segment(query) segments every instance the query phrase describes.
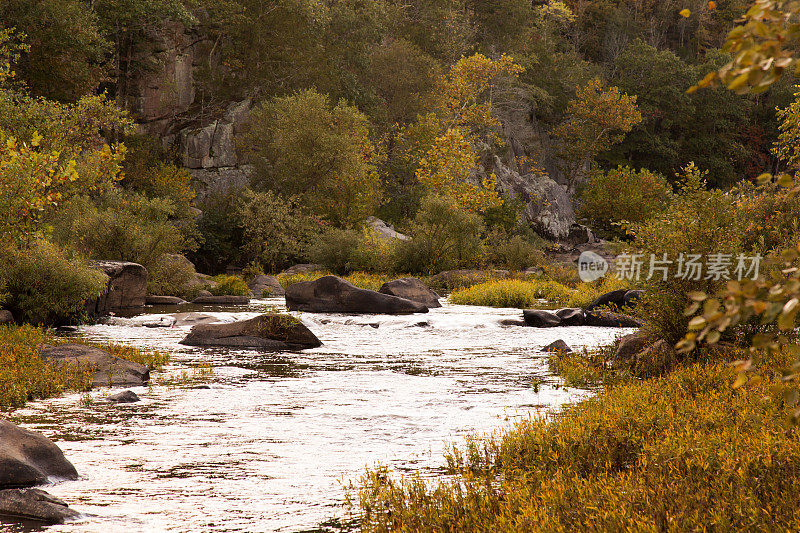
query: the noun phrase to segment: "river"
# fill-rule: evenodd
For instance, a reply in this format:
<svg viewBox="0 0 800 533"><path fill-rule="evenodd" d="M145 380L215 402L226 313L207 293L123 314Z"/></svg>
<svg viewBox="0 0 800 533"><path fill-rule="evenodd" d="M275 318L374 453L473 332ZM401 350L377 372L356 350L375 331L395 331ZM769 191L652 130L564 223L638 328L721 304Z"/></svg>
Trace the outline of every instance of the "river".
<svg viewBox="0 0 800 533"><path fill-rule="evenodd" d="M154 312L105 324L80 327L81 336L170 352L172 360L162 373L154 373L151 386L131 388L143 401L119 406L102 401L108 389L30 403L10 417L12 421L40 431L56 441L81 474L80 480L55 483L44 488L87 516L79 522L48 528L48 532L215 531L331 531L352 517L343 505L346 484L357 480L366 468L382 464L400 474L441 475L445 445L462 442L468 434L492 432L517 419L585 397L590 391L567 389L549 371L541 347L561 337L572 347L605 345L628 330L587 327L543 329L499 325L501 318L520 318L521 311L447 304L429 313L409 316L296 314L324 342L322 347L301 352L277 353L185 347L179 344L189 327L152 328L141 325L159 318ZM283 300L254 300L248 307L201 311L225 321L250 318L269 308L283 309ZM195 367L212 365L213 374Z"/></svg>

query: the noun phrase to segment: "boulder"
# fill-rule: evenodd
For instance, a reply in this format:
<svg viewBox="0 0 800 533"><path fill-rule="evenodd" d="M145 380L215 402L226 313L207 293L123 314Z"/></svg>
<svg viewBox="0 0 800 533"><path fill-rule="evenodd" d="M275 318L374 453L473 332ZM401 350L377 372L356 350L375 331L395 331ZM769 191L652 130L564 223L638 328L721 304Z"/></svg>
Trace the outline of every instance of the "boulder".
<svg viewBox="0 0 800 533"><path fill-rule="evenodd" d="M437 308L442 306L439 300L439 295L417 278L402 278L384 283L379 290L380 293L386 294L403 298L422 304L429 308Z"/></svg>
<svg viewBox="0 0 800 533"><path fill-rule="evenodd" d="M107 401L111 403L133 403L141 401L137 394L130 390L126 390L119 393L112 395L107 398Z"/></svg>
<svg viewBox="0 0 800 533"><path fill-rule="evenodd" d="M366 219L366 224L373 234L382 239L395 239L405 241L410 240L410 237L401 233L397 232L393 226L378 218L373 216L371 216Z"/></svg>
<svg viewBox="0 0 800 533"><path fill-rule="evenodd" d="M193 312L191 313L177 313L173 315L175 320L172 326L186 326L190 325L193 326L201 324L216 323L221 321L217 318L206 314Z"/></svg>
<svg viewBox="0 0 800 533"><path fill-rule="evenodd" d="M95 373L93 380L94 386L108 386L143 385L149 381L149 370L141 364L118 358L103 350L98 348L81 344L65 344L57 346L51 346L45 345L40 348L39 353L42 358L58 365L79 365L91 368Z"/></svg>
<svg viewBox="0 0 800 533"><path fill-rule="evenodd" d="M594 243L595 239L592 231L586 226L577 223L570 226L566 241L573 246L590 243Z"/></svg>
<svg viewBox="0 0 800 533"><path fill-rule="evenodd" d="M191 168L187 169L191 175L197 191L196 204L203 206L207 200L217 198L240 191L249 186L251 177L255 169L250 165L241 165L232 167ZM203 148L197 151L202 153Z"/></svg>
<svg viewBox="0 0 800 533"><path fill-rule="evenodd" d="M571 228L576 220L571 200L565 188L545 174L534 172L522 175L504 165L499 157L495 156L494 163L494 172L496 176L498 189L505 193L518 197L525 205L523 215L525 219L537 233L547 238L555 240L563 240L569 237Z"/></svg>
<svg viewBox="0 0 800 533"><path fill-rule="evenodd" d="M171 296L148 295L145 301L146 305L181 305L189 303L179 297Z"/></svg>
<svg viewBox="0 0 800 533"><path fill-rule="evenodd" d="M250 298L246 296L224 295L216 296L212 295L210 296L199 296L192 301L193 304L214 305L244 305L249 304Z"/></svg>
<svg viewBox="0 0 800 533"><path fill-rule="evenodd" d="M588 312L600 307L622 308L625 304L625 294L630 291L626 289L621 289L617 290L611 291L600 296L593 301L587 306L585 307L585 311Z"/></svg>
<svg viewBox="0 0 800 533"><path fill-rule="evenodd" d="M648 346L636 355L635 360L635 372L639 377L646 378L656 377L670 371L678 363L678 355L673 346L664 339L659 339Z"/></svg>
<svg viewBox="0 0 800 533"><path fill-rule="evenodd" d="M284 296L285 291L275 276L262 275L257 276L248 284L248 288L253 292L254 297L258 298L275 297L279 297Z"/></svg>
<svg viewBox="0 0 800 533"><path fill-rule="evenodd" d="M141 265L135 263L120 261L94 261L94 266L106 274L108 278L106 289L98 298L92 300L87 303L87 313L91 316L102 316L118 310L145 306L147 291L147 270Z"/></svg>
<svg viewBox="0 0 800 533"><path fill-rule="evenodd" d="M585 319L585 315L583 310L578 308L565 308L554 311L554 312L561 320L561 326L580 326L584 325Z"/></svg>
<svg viewBox="0 0 800 533"><path fill-rule="evenodd" d="M251 319L229 323L213 324L202 324L193 327L189 334L182 340L181 344L193 346L217 346L241 348L250 348L270 350L281 350L311 348L320 346L321 342L304 324L294 317L286 314L272 313L267 313Z"/></svg>
<svg viewBox="0 0 800 533"><path fill-rule="evenodd" d="M325 276L317 280L297 283L289 286L286 290L286 304L289 310L328 313L375 314L400 314L423 313L428 312L428 308L422 304L406 299L356 287L344 280L335 276Z"/></svg>
<svg viewBox="0 0 800 533"><path fill-rule="evenodd" d="M49 525L62 524L67 521L79 518L80 514L72 509L63 501L40 489L30 488L13 488L0 490L0 516L6 517L22 521L34 521Z"/></svg>
<svg viewBox="0 0 800 533"><path fill-rule="evenodd" d="M555 341L542 348L542 352L552 352L571 353L573 350L568 346L564 340L560 339Z"/></svg>
<svg viewBox="0 0 800 533"><path fill-rule="evenodd" d="M637 354L656 341L656 338L650 334L641 331L620 337L613 358L614 361L630 361L634 359Z"/></svg>
<svg viewBox="0 0 800 533"><path fill-rule="evenodd" d="M639 298L645 293L641 290L629 290L624 294L623 301L624 306L630 307L634 307Z"/></svg>
<svg viewBox="0 0 800 533"><path fill-rule="evenodd" d="M4 309L0 309L0 325L10 324L14 324L14 317L10 311Z"/></svg>
<svg viewBox="0 0 800 533"><path fill-rule="evenodd" d="M642 322L634 318L627 315L601 310L597 310L585 313L585 318L584 325L589 326L612 327L642 327Z"/></svg>
<svg viewBox="0 0 800 533"><path fill-rule="evenodd" d="M315 264L297 264L283 271L282 274L288 275L292 275L325 271L325 267L323 265Z"/></svg>
<svg viewBox="0 0 800 533"><path fill-rule="evenodd" d="M546 327L554 327L562 325L561 320L555 313L545 310L524 310L523 315L524 321L526 326L543 328Z"/></svg>
<svg viewBox="0 0 800 533"><path fill-rule="evenodd" d="M78 474L74 467L65 457L60 448L42 434L21 428L5 420L0 420L0 489L27 487L47 483L50 477L74 480L78 478Z"/></svg>

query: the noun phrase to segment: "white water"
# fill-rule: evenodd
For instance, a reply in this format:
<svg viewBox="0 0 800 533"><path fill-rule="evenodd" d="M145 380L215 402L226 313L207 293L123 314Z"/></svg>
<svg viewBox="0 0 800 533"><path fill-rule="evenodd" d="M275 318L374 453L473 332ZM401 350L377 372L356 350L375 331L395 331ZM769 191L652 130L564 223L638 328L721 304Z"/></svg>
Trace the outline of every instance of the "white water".
<svg viewBox="0 0 800 533"><path fill-rule="evenodd" d="M90 338L170 351L173 360L166 372L201 363L212 363L215 373L205 380L210 389L158 384L132 388L144 401L115 407L101 401L109 389L91 392L93 403L78 394L34 403L15 413L13 420L54 438L80 473L80 480L56 483L44 488L88 516L76 523L48 528L52 532L211 531L329 531L320 525L332 519L347 520L344 485L359 478L365 468L384 463L396 472L435 476L442 470L445 444L462 442L465 435L495 431L517 417L528 416L585 396L589 392L564 388L549 372L541 347L561 337L572 347L605 345L626 330L586 327L543 329L498 325L502 318L521 318L520 310L446 305L427 314L407 316L300 314L300 318L324 343L321 348L291 353L261 353L253 351L191 348L178 345L189 327L149 328L138 325L154 316L117 321L125 325L98 325L81 328L80 333ZM205 312L225 320L251 318L269 306L281 307L282 300L262 300L236 311Z"/></svg>

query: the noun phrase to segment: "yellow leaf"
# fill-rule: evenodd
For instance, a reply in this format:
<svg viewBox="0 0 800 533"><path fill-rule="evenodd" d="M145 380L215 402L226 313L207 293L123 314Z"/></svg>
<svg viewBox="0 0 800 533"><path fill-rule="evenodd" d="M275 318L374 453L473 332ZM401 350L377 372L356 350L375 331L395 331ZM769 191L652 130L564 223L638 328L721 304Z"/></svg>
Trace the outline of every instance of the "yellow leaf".
<svg viewBox="0 0 800 533"><path fill-rule="evenodd" d="M691 11L688 9L684 9L680 11L679 14L685 18L687 18L691 16Z"/></svg>

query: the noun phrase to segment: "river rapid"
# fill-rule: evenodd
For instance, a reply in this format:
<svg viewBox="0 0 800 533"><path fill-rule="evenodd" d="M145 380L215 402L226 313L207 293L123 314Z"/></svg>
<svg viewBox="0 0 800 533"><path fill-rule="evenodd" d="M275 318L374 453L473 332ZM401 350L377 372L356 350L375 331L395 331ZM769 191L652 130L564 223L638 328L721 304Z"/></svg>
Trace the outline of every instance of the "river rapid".
<svg viewBox="0 0 800 533"><path fill-rule="evenodd" d="M345 487L359 478L368 466L385 465L398 474L441 475L447 443L462 443L466 435L496 431L517 418L530 416L584 397L592 392L564 387L548 370L542 347L561 337L573 348L604 345L630 330L591 327L533 328L500 325L500 319L521 319L520 310L444 304L443 308L411 316L296 314L324 343L321 347L300 352L275 353L180 346L190 327L144 327L176 309L148 310L146 314L80 328L78 334L96 341L109 341L170 352L172 360L163 372L153 373L150 387L132 387L142 402L117 406L102 401L111 391L104 389L31 403L9 419L55 440L82 475L79 480L54 483L44 488L87 516L79 522L48 528L48 532L215 531L334 531L353 517L344 504ZM269 308L283 309L283 300L255 300L247 307L194 309L226 321L250 318ZM0 531L16 531L20 526L0 526Z"/></svg>

